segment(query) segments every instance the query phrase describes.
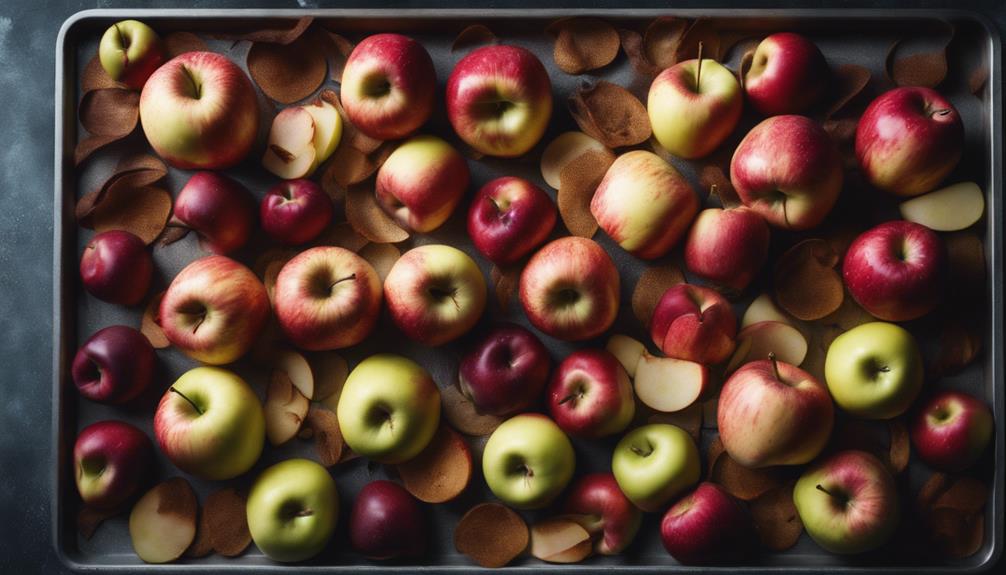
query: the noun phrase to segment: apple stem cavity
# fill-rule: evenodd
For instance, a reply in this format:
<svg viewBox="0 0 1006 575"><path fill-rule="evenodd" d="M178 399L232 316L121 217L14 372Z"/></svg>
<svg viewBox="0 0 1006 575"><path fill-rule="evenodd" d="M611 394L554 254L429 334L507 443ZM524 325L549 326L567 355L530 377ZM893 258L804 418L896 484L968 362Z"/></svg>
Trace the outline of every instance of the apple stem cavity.
<svg viewBox="0 0 1006 575"><path fill-rule="evenodd" d="M636 445L630 446L630 451L642 457L648 457L653 451L652 445L647 445L645 450Z"/></svg>
<svg viewBox="0 0 1006 575"><path fill-rule="evenodd" d="M355 273L346 277L338 279L329 285L328 290L330 291L337 285L343 282L357 279Z"/></svg>
<svg viewBox="0 0 1006 575"><path fill-rule="evenodd" d="M198 100L201 98L201 86L192 72L187 66L181 66L181 70L184 72L185 76L189 81L191 90L190 94L193 99Z"/></svg>
<svg viewBox="0 0 1006 575"><path fill-rule="evenodd" d="M840 506L847 506L849 502L849 498L848 497L838 493L834 493L830 491L820 484L816 484L815 488L823 493L824 493L838 502L839 502Z"/></svg>
<svg viewBox="0 0 1006 575"><path fill-rule="evenodd" d="M173 386L169 388L169 392L170 391L177 394L190 404L195 410L199 415L203 415L204 412L188 397L183 393L178 390Z"/></svg>

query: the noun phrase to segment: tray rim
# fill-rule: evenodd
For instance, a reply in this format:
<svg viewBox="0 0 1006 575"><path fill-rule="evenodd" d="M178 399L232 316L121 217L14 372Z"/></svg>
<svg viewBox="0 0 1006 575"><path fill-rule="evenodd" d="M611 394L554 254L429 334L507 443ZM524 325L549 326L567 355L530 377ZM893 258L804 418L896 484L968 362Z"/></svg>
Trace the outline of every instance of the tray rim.
<svg viewBox="0 0 1006 575"><path fill-rule="evenodd" d="M385 565L370 563L333 565L237 564L136 564L80 563L65 550L63 543L63 490L60 485L67 472L63 428L63 383L68 375L67 364L71 350L63 320L72 280L64 275L68 264L75 261L64 249L64 226L75 225L66 205L64 179L73 168L72 153L66 154L68 134L76 131L75 116L67 120L67 110L74 110L75 97L66 92L65 73L68 66L67 42L76 28L88 21L129 17L151 19L256 19L313 16L323 18L395 18L405 20L441 18L492 20L512 18L553 18L588 15L635 18L675 15L686 17L754 17L769 14L775 17L818 20L838 18L889 20L907 17L922 19L967 19L982 26L988 36L990 102L988 164L992 170L987 200L988 244L986 248L992 317L988 364L993 385L993 410L995 417L993 486L989 512L993 518L1002 518L1006 483L1006 433L1003 367L1003 266L1002 253L1003 127L1002 34L987 15L974 9L878 8L669 8L546 8L521 9L435 8L269 8L232 9L214 8L105 8L82 10L64 20L56 38L54 95L53 322L51 419L50 486L54 496L50 498L51 544L62 567L74 572L92 571L133 572L152 570L184 571L190 573L223 571L272 572L293 568L310 572L387 572L462 573L484 569L474 565ZM506 566L508 572L537 573L544 570L564 572L615 570L625 573L689 572L732 573L802 572L807 568L796 565L771 565L692 567L674 564L644 565L536 565ZM990 551L976 564L956 566L879 566L835 565L814 566L819 573L933 573L938 572L981 573L990 571L1002 558L1004 541L1001 520L985 527L992 530Z"/></svg>

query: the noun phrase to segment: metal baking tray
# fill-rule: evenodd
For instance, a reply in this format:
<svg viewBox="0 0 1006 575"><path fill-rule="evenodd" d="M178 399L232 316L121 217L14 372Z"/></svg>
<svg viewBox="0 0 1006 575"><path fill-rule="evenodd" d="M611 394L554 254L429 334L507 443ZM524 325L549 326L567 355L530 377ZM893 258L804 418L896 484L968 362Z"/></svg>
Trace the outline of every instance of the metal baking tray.
<svg viewBox="0 0 1006 575"><path fill-rule="evenodd" d="M763 553L738 566L704 569L755 572L811 570L821 572L870 571L914 572L985 570L996 564L1003 548L1004 445L1002 204L1002 92L1000 35L990 23L976 14L957 11L872 10L414 10L150 10L95 10L78 13L62 24L56 47L54 282L54 378L52 382L52 430L53 452L51 505L56 553L71 570L229 571L299 570L340 572L417 571L417 566L371 563L350 551L345 527L354 494L368 481L389 476L387 470L359 459L332 469L342 499L340 525L328 549L308 563L289 568L269 561L253 546L238 559L212 557L162 566L145 566L132 551L124 516L111 519L88 541L76 534L75 518L79 505L72 478L72 446L77 430L105 417L127 420L151 434L152 414L161 391L194 363L176 350L161 351L159 383L136 408L125 410L82 401L73 388L68 366L79 343L99 328L117 323L138 326L141 311L101 303L80 290L76 262L92 232L77 227L72 211L77 197L94 186L128 142L96 155L80 172L73 167L73 149L78 137L79 72L94 53L100 33L113 22L130 16L147 21L160 30L206 31L225 23L266 24L313 14L355 39L379 31L397 31L417 37L429 50L435 61L440 94L456 58L449 49L456 34L470 23L487 23L503 40L530 48L550 70L556 107L545 141L575 126L562 104L582 79L557 71L552 58L552 42L543 29L557 17L590 14L609 19L620 27L639 27L655 16L708 17L755 36L778 30L799 30L816 41L832 65L853 62L870 67L875 79L882 77L887 46L898 37L934 47L941 21L953 21L959 38L949 56L951 74L943 89L964 115L968 146L953 179L975 179L987 194L987 214L983 226L988 270L986 344L981 360L961 374L941 382L978 394L993 406L996 422L994 442L978 471L993 487L986 511L985 541L977 555L958 561L934 559L925 552L925 541L912 541L851 559L824 553L805 534L794 548L779 554ZM527 556L508 568L527 572L615 570L630 573L684 570L664 551L659 539L659 514L647 514L637 540L620 556L591 558L581 565L547 565ZM478 471L470 487L457 501L429 508L432 536L430 550L421 567L424 572L468 572L478 568L454 549L451 535L458 518L474 503L491 497ZM453 384L463 343L453 343L439 349L426 349L405 340L384 315L374 336L345 354L351 365L377 350L393 350L416 359L429 369L441 387ZM622 273L622 310L613 331L629 333L646 342L649 338L630 312L629 297L643 265L599 233L596 238L613 256ZM497 175L521 175L549 190L540 179L537 162L542 143L524 161L472 160L472 189ZM153 289L163 288L174 274L201 252L192 236L171 246L154 250L157 271ZM465 205L460 207L443 228L405 243L451 243L473 255L488 277L489 263L477 254L464 232ZM575 443L579 472L608 469L614 440ZM262 169L254 152L242 165L229 171L259 198L276 180ZM281 448L268 448L255 468L236 482L247 485L268 464L296 455L313 456L308 442L294 441ZM985 62L990 74L983 92L973 98L953 71L963 62ZM595 75L629 86L635 76L623 55ZM262 393L265 375L244 359L232 367ZM503 317L528 325L516 301L502 314L491 306L481 326ZM243 66L247 43L209 42ZM451 136L442 103L424 130ZM574 346L542 336L555 360L565 356ZM907 474L914 493L926 476L921 464L913 461ZM249 265L264 241L260 237L236 257ZM180 473L159 453L155 469L159 477ZM166 185L177 192L188 176L173 169ZM212 482L192 481L201 498L215 487ZM681 161L678 166L698 188L694 166ZM736 307L741 311L756 291L751 289ZM703 443L708 442L712 430L703 430ZM530 521L546 512L526 514ZM482 442L472 441L476 455Z"/></svg>

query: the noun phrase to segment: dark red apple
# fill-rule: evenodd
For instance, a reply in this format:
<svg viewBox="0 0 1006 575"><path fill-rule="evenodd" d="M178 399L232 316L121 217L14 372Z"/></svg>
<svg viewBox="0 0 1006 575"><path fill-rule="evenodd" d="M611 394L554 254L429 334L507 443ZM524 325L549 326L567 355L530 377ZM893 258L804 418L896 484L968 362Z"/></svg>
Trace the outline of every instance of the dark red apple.
<svg viewBox="0 0 1006 575"><path fill-rule="evenodd" d="M380 560L421 557L426 551L429 526L417 500L401 486L391 481L377 480L366 485L357 495L350 517L349 532L351 543L354 549L369 559Z"/></svg>
<svg viewBox="0 0 1006 575"><path fill-rule="evenodd" d="M714 483L704 482L673 505L664 516L661 525L661 537L667 551L680 562L687 565L733 562L744 557L751 549L756 537L748 512L742 503Z"/></svg>
<svg viewBox="0 0 1006 575"><path fill-rule="evenodd" d="M770 242L770 229L763 217L753 210L745 207L727 209L711 208L701 211L695 219L687 236L684 249L684 259L688 270L708 281L736 293L742 292L762 268L767 258Z"/></svg>
<svg viewBox="0 0 1006 575"><path fill-rule="evenodd" d="M744 76L743 85L749 101L755 109L764 115L800 114L810 109L819 99L829 84L829 68L824 56L814 43L802 35L789 32L771 34L760 42L755 51L751 64Z"/></svg>
<svg viewBox="0 0 1006 575"><path fill-rule="evenodd" d="M202 245L213 253L224 255L234 252L246 243L252 232L255 218L253 198L245 187L234 180L215 172L203 171L193 175L179 193L174 205L172 222L191 229L199 235Z"/></svg>
<svg viewBox="0 0 1006 575"><path fill-rule="evenodd" d="M281 182L269 190L264 196L260 205L260 219L263 230L274 239L286 245L299 245L311 241L329 225L333 216L332 200L313 180L299 179Z"/></svg>
<svg viewBox="0 0 1006 575"><path fill-rule="evenodd" d="M113 230L100 233L94 236L85 248L80 261L80 273L83 286L90 294L106 302L129 306L138 304L143 299L149 287L153 270L153 262L144 242L138 237L131 233L119 230Z"/></svg>
<svg viewBox="0 0 1006 575"><path fill-rule="evenodd" d="M153 379L156 360L154 349L145 335L133 328L120 324L102 329L91 336L79 349L74 358L71 369L72 378L81 395L93 401L111 404L122 404L135 398L150 386Z"/></svg>
<svg viewBox="0 0 1006 575"><path fill-rule="evenodd" d="M961 471L973 465L981 456L990 442L994 431L993 415L987 405L973 396L958 391L946 390L935 395L921 406L912 423L910 436L916 453L927 464L946 471Z"/></svg>
<svg viewBox="0 0 1006 575"><path fill-rule="evenodd" d="M563 431L576 436L593 438L606 436L621 432L629 425L635 412L635 405L631 382L624 368L613 354L603 349L582 349L574 352L564 359L553 375L547 391L547 402L550 415Z"/></svg>
<svg viewBox="0 0 1006 575"><path fill-rule="evenodd" d="M501 177L490 181L480 188L471 204L467 221L468 232L476 248L484 255L498 265L508 265L517 262L546 240L557 220L557 209L550 197L541 189L525 179L514 177Z"/></svg>
<svg viewBox="0 0 1006 575"><path fill-rule="evenodd" d="M603 555L611 555L619 553L629 545L637 534L643 513L621 492L613 473L594 473L583 476L571 486L565 504L564 513L572 515L596 540L594 546L596 552Z"/></svg>
<svg viewBox="0 0 1006 575"><path fill-rule="evenodd" d="M528 330L515 324L505 324L495 328L472 348L462 359L459 370L459 381L460 389L482 413L504 416L524 410L538 398L547 383L551 363L548 351L536 336Z"/></svg>
<svg viewBox="0 0 1006 575"><path fill-rule="evenodd" d="M74 475L78 491L84 503L95 508L106 509L116 508L129 499L146 480L154 461L153 446L147 435L137 428L125 422L110 420L95 423L83 429L78 436L73 450L74 466Z"/></svg>

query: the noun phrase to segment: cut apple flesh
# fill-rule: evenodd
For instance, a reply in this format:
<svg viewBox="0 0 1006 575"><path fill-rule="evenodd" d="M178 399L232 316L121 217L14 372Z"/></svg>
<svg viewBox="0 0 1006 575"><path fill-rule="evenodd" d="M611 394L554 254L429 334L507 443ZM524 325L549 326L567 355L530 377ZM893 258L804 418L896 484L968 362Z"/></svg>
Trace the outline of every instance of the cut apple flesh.
<svg viewBox="0 0 1006 575"><path fill-rule="evenodd" d="M267 437L272 445L282 445L297 435L308 412L310 405L309 400L294 386L285 372L280 370L274 370L267 390L264 411Z"/></svg>
<svg viewBox="0 0 1006 575"><path fill-rule="evenodd" d="M296 351L287 349L279 352L276 356L273 366L275 370L280 370L286 373L292 383L304 397L310 400L314 398L315 382L314 374L311 366L303 354Z"/></svg>
<svg viewBox="0 0 1006 575"><path fill-rule="evenodd" d="M133 507L129 519L129 531L134 551L146 563L164 563L173 561L181 556L194 540L196 534L198 505L195 494L186 480L176 477L159 484L142 496Z"/></svg>
<svg viewBox="0 0 1006 575"><path fill-rule="evenodd" d="M906 201L900 205L901 216L906 220L920 224L936 231L956 231L968 228L977 222L984 214L984 194L975 182L960 182Z"/></svg>
<svg viewBox="0 0 1006 575"><path fill-rule="evenodd" d="M337 109L326 101L320 100L315 103L302 107L314 118L314 134L313 143L316 154L316 162L319 164L331 157L340 143L343 131L342 119Z"/></svg>
<svg viewBox="0 0 1006 575"><path fill-rule="evenodd" d="M568 518L552 518L541 521L530 528L530 551L532 556L545 561L560 563L566 563L579 561L589 555L592 546L589 533L577 522ZM586 543L586 553L581 549Z"/></svg>
<svg viewBox="0 0 1006 575"><path fill-rule="evenodd" d="M730 373L748 362L767 358L769 353L773 353L777 360L797 366L801 365L807 356L808 344L801 332L791 325L777 321L763 321L748 326L740 331L737 338L738 346L726 369L726 373Z"/></svg>
<svg viewBox="0 0 1006 575"><path fill-rule="evenodd" d="M635 378L636 368L640 359L646 351L645 345L635 339L625 335L619 334L614 334L609 339L606 345L606 349L616 357L631 378Z"/></svg>
<svg viewBox="0 0 1006 575"><path fill-rule="evenodd" d="M770 294L764 293L753 300L743 315L740 327L742 329L753 324L765 321L777 321L789 324L790 321L786 314L777 306Z"/></svg>
<svg viewBox="0 0 1006 575"><path fill-rule="evenodd" d="M318 163L314 141L316 128L313 115L301 107L283 109L273 120L263 161L264 168L284 179L297 179L310 175Z"/></svg>
<svg viewBox="0 0 1006 575"><path fill-rule="evenodd" d="M600 142L582 132L570 131L562 134L557 137L547 146L542 155L541 162L541 174L546 183L557 191L561 183L560 175L563 167L587 151L596 150L606 150L605 146Z"/></svg>
<svg viewBox="0 0 1006 575"><path fill-rule="evenodd" d="M688 407L697 401L705 389L709 376L708 369L701 364L685 360L642 354L636 368L634 383L636 395L648 407L661 412L676 412Z"/></svg>

